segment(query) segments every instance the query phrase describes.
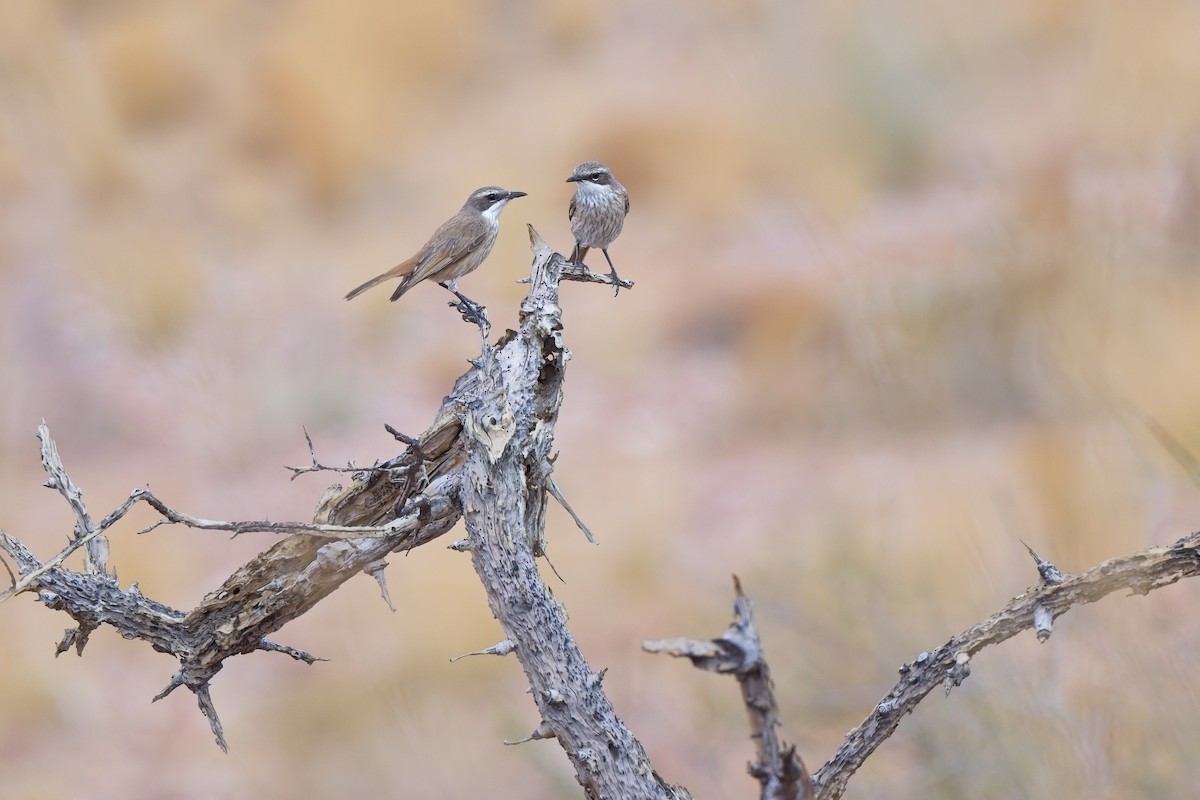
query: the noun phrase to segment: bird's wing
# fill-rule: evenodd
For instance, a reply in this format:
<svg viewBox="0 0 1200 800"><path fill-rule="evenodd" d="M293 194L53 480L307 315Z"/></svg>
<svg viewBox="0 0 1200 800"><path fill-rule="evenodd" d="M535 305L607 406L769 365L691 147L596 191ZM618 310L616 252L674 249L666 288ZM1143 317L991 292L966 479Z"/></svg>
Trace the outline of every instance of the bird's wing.
<svg viewBox="0 0 1200 800"><path fill-rule="evenodd" d="M462 217L456 215L439 227L418 255L418 261L411 274L404 282L405 290L426 279L442 280L441 274L445 270L453 271L454 265L479 248L486 240L492 228L480 217Z"/></svg>
<svg viewBox="0 0 1200 800"><path fill-rule="evenodd" d="M570 201L568 212L568 218L570 222L574 221L576 214L577 206L576 201L576 197L573 195Z"/></svg>
<svg viewBox="0 0 1200 800"><path fill-rule="evenodd" d="M625 210L625 214L627 215L630 209L630 202L628 192L625 195L625 204L624 202Z"/></svg>
<svg viewBox="0 0 1200 800"><path fill-rule="evenodd" d="M487 238L487 230L471 238L467 238L473 231L455 231L444 237L435 236L428 245L408 282L412 285L424 280L435 277L444 270L452 269L455 264L480 247Z"/></svg>

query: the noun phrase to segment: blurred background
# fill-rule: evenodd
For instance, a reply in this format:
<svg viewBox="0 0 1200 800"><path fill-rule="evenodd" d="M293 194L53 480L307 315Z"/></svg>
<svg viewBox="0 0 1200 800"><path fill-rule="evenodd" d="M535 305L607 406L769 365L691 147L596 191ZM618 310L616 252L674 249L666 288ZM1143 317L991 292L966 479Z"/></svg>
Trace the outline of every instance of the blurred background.
<svg viewBox="0 0 1200 800"><path fill-rule="evenodd" d="M383 423L419 433L479 345L437 286L422 285L393 306L382 288L346 304L345 291L412 254L478 185L496 183L530 193L507 209L492 258L461 287L489 308L497 333L514 324L529 260L525 222L566 253L570 169L593 157L607 162L632 193L632 212L610 255L633 292L570 283L562 289L570 362L558 437L558 483L600 538L592 547L557 508L547 534L574 632L621 713L667 778L708 799L752 796L747 727L734 682L639 650L645 638L718 635L729 621L733 572L751 595L784 710L785 733L815 770L893 684L898 666L992 613L1037 580L1023 540L1068 572L1182 536L1200 525L1200 493L1183 452L1200 453L1200 5L1186 0L1012 0L1006 3L662 0L401 3L381 1L60 2L0 4L0 525L48 558L64 544L73 520L58 494L44 490L34 430L43 417L97 517L145 484L180 511L218 519L308 519L332 475L289 479L283 465L306 464L305 426L323 463L370 463L398 452ZM356 579L275 638L332 660L309 667L268 653L231 661L212 687L232 751L221 755L191 697L182 691L151 707L175 662L101 629L82 658L51 655L69 620L22 596L0 608L0 794L13 798L581 797L566 759L553 741L503 748L539 723L515 659L447 659L501 639L466 556L435 547L391 559L392 614L367 576ZM972 678L947 700L935 692L854 778L853 798L1183 798L1200 779L1196 584L1072 610L1044 646L1031 633L976 656ZM163 528L137 538L142 511L110 537L121 583L186 609L272 540Z"/></svg>

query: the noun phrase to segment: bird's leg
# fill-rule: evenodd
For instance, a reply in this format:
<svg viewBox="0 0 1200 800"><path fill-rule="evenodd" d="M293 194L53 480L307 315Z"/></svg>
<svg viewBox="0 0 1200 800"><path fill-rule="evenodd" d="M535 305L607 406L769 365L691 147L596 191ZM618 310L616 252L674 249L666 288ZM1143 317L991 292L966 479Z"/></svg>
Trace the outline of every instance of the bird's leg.
<svg viewBox="0 0 1200 800"><path fill-rule="evenodd" d="M621 281L609 256L606 249L601 249L610 267L610 276L615 286L614 297L618 295L620 290L622 287L620 281Z"/></svg>
<svg viewBox="0 0 1200 800"><path fill-rule="evenodd" d="M579 242L576 241L572 257L570 262L578 266L583 266L582 261L581 248Z"/></svg>
<svg viewBox="0 0 1200 800"><path fill-rule="evenodd" d="M478 325L486 337L486 331L490 326L485 307L471 300L451 285L445 282L440 282L439 285L451 292L458 298L458 302L452 302L447 304L458 311L466 322Z"/></svg>

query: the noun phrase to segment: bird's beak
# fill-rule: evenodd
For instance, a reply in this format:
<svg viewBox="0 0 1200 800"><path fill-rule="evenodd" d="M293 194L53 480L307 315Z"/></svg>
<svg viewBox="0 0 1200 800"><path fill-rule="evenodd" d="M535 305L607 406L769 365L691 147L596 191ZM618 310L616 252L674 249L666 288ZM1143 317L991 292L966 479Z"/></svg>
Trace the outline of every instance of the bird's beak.
<svg viewBox="0 0 1200 800"><path fill-rule="evenodd" d="M511 191L507 193L509 200L514 199L520 197L527 196L527 193L520 191Z"/></svg>
<svg viewBox="0 0 1200 800"><path fill-rule="evenodd" d="M579 176L572 175L572 176L567 178L565 182L577 182L583 179Z"/></svg>

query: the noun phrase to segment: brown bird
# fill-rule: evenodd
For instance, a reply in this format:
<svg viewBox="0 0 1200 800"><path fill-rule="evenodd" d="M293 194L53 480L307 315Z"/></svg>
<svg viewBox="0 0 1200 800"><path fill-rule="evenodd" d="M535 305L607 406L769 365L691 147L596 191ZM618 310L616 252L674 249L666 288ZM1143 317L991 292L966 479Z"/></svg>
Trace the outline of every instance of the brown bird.
<svg viewBox="0 0 1200 800"><path fill-rule="evenodd" d="M462 277L478 268L490 253L497 238L499 214L510 200L527 195L523 192L490 186L481 188L472 193L459 211L437 229L429 240L414 256L350 291L346 296L347 301L377 285L393 278L403 278L389 299L394 302L422 280L433 280L456 295L466 318L469 312L476 315L481 307L458 291L458 282Z"/></svg>
<svg viewBox="0 0 1200 800"><path fill-rule="evenodd" d="M630 206L628 192L605 165L597 161L588 161L577 165L567 181L576 183L576 190L571 200L568 212L572 230L576 243L572 259L575 264L582 265L588 249L593 247L601 249L610 267L610 276L615 283L620 280L606 249L620 234ZM621 288L617 282L616 293Z"/></svg>

